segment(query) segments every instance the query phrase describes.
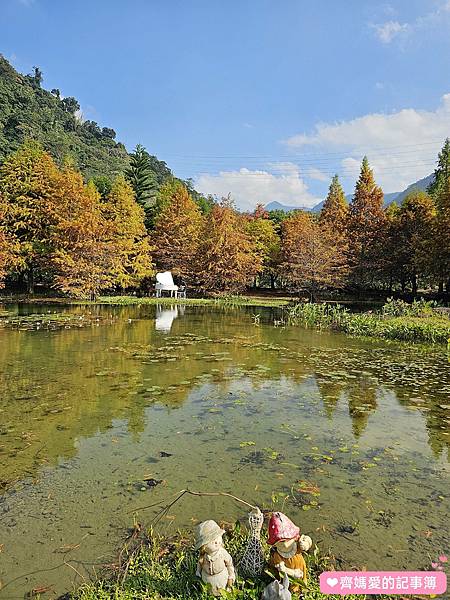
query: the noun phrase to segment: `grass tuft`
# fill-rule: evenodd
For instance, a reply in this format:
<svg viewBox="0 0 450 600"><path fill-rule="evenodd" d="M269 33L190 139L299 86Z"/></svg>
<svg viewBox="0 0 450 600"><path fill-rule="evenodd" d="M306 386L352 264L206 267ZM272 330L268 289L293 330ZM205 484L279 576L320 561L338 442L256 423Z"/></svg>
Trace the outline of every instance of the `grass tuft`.
<svg viewBox="0 0 450 600"><path fill-rule="evenodd" d="M77 600L205 600L213 598L195 573L198 554L193 549L191 540L180 533L169 538L161 537L151 530L147 531L138 527L121 552L118 564L96 582L83 584L72 598ZM263 589L272 580L266 572L257 580L243 579L239 576L238 562L245 548L247 531L237 525L224 536L225 545L233 558L238 577L236 584L231 592L223 592L222 598L230 600L259 600ZM312 600L348 600L365 599L366 595L325 595L320 592L319 575L324 571L333 569L333 561L331 557L321 553L316 545L314 549L305 554L309 575L308 586L302 588L301 592L292 594L293 599ZM377 598L395 598L390 596L369 596L373 600ZM268 546L265 550L268 557Z"/></svg>
<svg viewBox="0 0 450 600"><path fill-rule="evenodd" d="M450 337L450 320L446 316L437 314L432 303L422 301L416 302L410 305L402 301L394 301L390 299L383 307L380 312L372 313L351 313L341 305L312 303L299 303L287 310L288 322L321 329L331 329L351 335L377 337L393 340L447 344Z"/></svg>

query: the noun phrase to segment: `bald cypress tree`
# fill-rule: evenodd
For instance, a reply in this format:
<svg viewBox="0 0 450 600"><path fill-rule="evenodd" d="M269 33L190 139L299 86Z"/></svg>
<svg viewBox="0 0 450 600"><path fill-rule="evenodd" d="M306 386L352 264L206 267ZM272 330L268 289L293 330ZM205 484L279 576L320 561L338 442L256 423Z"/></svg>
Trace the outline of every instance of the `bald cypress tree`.
<svg viewBox="0 0 450 600"><path fill-rule="evenodd" d="M320 214L320 223L329 227L337 233L341 235L345 232L348 224L349 207L337 174L332 179L327 197L326 198Z"/></svg>
<svg viewBox="0 0 450 600"><path fill-rule="evenodd" d="M170 270L175 275L190 283L194 276L196 255L200 241L200 236L203 219L198 207L187 191L186 187L179 183L173 187L172 195L166 198L160 213L156 219L155 225L150 237L154 252L154 257L157 268L161 271Z"/></svg>
<svg viewBox="0 0 450 600"><path fill-rule="evenodd" d="M350 278L350 282L357 288L373 287L382 275L382 251L381 247L384 236L384 226L386 221L383 206L383 192L376 184L367 157L363 157L360 174L356 184L354 197L350 205L350 209L348 229Z"/></svg>

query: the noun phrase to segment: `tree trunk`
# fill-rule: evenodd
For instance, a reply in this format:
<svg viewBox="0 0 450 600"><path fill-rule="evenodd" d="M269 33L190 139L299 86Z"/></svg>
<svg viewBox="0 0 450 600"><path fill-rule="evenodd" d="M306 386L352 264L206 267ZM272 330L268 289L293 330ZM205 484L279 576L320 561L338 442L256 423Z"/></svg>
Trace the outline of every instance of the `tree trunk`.
<svg viewBox="0 0 450 600"><path fill-rule="evenodd" d="M28 294L33 295L34 293L34 275L33 266L31 265L28 270L27 273L27 290Z"/></svg>
<svg viewBox="0 0 450 600"><path fill-rule="evenodd" d="M415 273L414 272L411 278L412 288L412 295L415 300L417 293L417 274Z"/></svg>

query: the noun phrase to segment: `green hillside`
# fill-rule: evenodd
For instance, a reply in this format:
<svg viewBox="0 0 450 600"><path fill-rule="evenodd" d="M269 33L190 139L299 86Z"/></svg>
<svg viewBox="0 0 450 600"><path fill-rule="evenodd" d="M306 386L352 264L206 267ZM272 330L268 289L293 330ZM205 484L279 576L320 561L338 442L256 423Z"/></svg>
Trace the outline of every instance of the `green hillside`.
<svg viewBox="0 0 450 600"><path fill-rule="evenodd" d="M42 88L42 73L35 67L33 75L20 75L0 54L0 161L11 152L15 150L28 138L37 139L59 164L67 157L71 157L87 180L97 176L113 177L127 169L129 162L129 156L124 145L115 140L116 134L112 128L101 127L94 121L83 121L79 116L80 105L74 97L62 98L58 89L48 91ZM155 173L156 181L159 185L172 174L167 165L155 157L151 157L151 165Z"/></svg>

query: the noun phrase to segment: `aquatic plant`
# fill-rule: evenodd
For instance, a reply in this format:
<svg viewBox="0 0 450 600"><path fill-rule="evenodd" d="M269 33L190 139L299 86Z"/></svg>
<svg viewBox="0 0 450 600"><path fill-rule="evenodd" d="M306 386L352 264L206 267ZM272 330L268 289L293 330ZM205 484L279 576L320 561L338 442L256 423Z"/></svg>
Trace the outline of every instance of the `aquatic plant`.
<svg viewBox="0 0 450 600"><path fill-rule="evenodd" d="M423 298L417 301L415 300L410 304L400 299L388 298L386 303L382 308L382 312L383 316L393 317L404 316L429 316L433 314L433 309L437 307L437 303L433 301L425 301Z"/></svg>
<svg viewBox="0 0 450 600"><path fill-rule="evenodd" d="M421 301L409 305L400 301L390 301L377 313L351 313L339 304L299 303L287 309L287 322L292 325L301 325L323 329L331 329L352 335L378 337L395 340L447 344L450 333L450 320L444 316L439 316L433 312L433 303Z"/></svg>

